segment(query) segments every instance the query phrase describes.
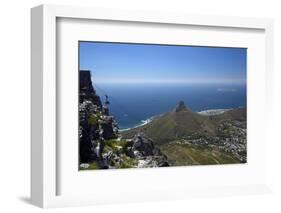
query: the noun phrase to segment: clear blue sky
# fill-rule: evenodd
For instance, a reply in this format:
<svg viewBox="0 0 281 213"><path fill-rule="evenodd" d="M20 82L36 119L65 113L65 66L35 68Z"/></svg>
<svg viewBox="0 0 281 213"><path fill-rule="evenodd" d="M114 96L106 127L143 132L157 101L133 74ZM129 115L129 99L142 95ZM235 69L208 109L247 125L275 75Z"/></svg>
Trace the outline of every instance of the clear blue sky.
<svg viewBox="0 0 281 213"><path fill-rule="evenodd" d="M98 83L215 83L238 84L245 84L246 80L246 64L247 50L244 48L222 48L200 47L189 46L155 45L131 44L91 42L80 42L80 70L92 70L93 82Z"/></svg>

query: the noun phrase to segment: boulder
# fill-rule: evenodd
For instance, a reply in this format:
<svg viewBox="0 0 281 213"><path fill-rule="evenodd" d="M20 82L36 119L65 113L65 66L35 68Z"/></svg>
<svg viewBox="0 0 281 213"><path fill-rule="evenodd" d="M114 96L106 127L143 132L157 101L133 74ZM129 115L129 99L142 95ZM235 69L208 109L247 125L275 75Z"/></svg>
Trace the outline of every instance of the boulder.
<svg viewBox="0 0 281 213"><path fill-rule="evenodd" d="M135 135L133 139L132 138L133 144L132 148L133 152L137 151L143 155L144 156L150 156L154 154L154 145L152 140L143 134L139 133L140 134Z"/></svg>

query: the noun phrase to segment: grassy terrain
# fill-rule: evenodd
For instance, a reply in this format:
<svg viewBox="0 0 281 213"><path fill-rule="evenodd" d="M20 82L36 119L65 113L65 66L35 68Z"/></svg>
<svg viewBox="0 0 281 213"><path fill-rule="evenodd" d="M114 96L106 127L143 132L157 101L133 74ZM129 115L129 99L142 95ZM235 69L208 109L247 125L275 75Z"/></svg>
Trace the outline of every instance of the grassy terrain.
<svg viewBox="0 0 281 213"><path fill-rule="evenodd" d="M236 108L238 109L233 109L225 112L222 114L217 115L213 116L209 116L212 121L215 125L219 123L220 121L225 120L233 120L242 121L246 121L247 117L247 109L245 108Z"/></svg>
<svg viewBox="0 0 281 213"><path fill-rule="evenodd" d="M231 156L232 155L218 150L207 148L202 148L195 146L191 145L170 143L160 146L161 150L168 158L170 163L174 166L195 165L224 164L228 164L239 163L239 160Z"/></svg>
<svg viewBox="0 0 281 213"><path fill-rule="evenodd" d="M182 111L180 112L170 112L166 114L154 119L152 122L140 127L126 131L122 132L122 136L125 138L129 138L139 132L144 132L148 136L154 140L156 144L161 144L169 142L176 139L181 139L189 136L194 134L205 135L214 135L216 129L215 125L211 122L209 118L190 111Z"/></svg>

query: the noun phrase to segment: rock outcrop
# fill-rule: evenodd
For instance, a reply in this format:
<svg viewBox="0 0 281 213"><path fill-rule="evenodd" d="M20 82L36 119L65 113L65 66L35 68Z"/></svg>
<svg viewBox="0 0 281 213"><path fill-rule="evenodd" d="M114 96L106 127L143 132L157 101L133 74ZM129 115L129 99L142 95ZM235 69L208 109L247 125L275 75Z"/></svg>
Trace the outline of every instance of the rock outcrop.
<svg viewBox="0 0 281 213"><path fill-rule="evenodd" d="M86 70L81 70L80 73L79 78L80 76L79 90L80 94L79 95L79 102L82 103L86 100L92 102L100 111L102 107L102 104L100 98L96 93L92 85L91 76L91 75L90 71Z"/></svg>
<svg viewBox="0 0 281 213"><path fill-rule="evenodd" d="M176 107L174 111L176 112L187 111L188 110L184 102L182 101L180 101Z"/></svg>
<svg viewBox="0 0 281 213"><path fill-rule="evenodd" d="M96 93L92 85L91 76L90 71L80 71L79 98L79 138L80 136L79 145L80 163L85 163L93 161L98 159L101 155L102 150L104 145L104 140L117 137L118 129L114 120L113 117L108 115L104 113L102 104L100 98Z"/></svg>
<svg viewBox="0 0 281 213"><path fill-rule="evenodd" d="M162 154L162 153L159 148L155 146L153 141L144 134L142 133L138 133L140 134L135 135L133 139L130 141L132 141L132 145L131 150L134 156L134 157L139 159L138 166L139 167L164 167L169 166L169 164L166 156Z"/></svg>

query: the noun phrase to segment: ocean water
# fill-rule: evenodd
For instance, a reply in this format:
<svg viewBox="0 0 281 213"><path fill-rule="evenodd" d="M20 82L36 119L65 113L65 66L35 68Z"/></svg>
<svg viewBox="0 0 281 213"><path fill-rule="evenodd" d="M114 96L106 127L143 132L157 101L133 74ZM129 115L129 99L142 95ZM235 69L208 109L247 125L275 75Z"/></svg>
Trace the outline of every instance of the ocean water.
<svg viewBox="0 0 281 213"><path fill-rule="evenodd" d="M95 89L104 103L106 93L109 97L110 106L109 104L110 113L118 121L120 129L125 129L134 127L142 124L152 117L172 110L181 99L192 111L201 111L211 109L227 109L247 106L246 105L246 85L216 84L201 84L203 85L196 84L192 85L188 84L94 84Z"/></svg>

